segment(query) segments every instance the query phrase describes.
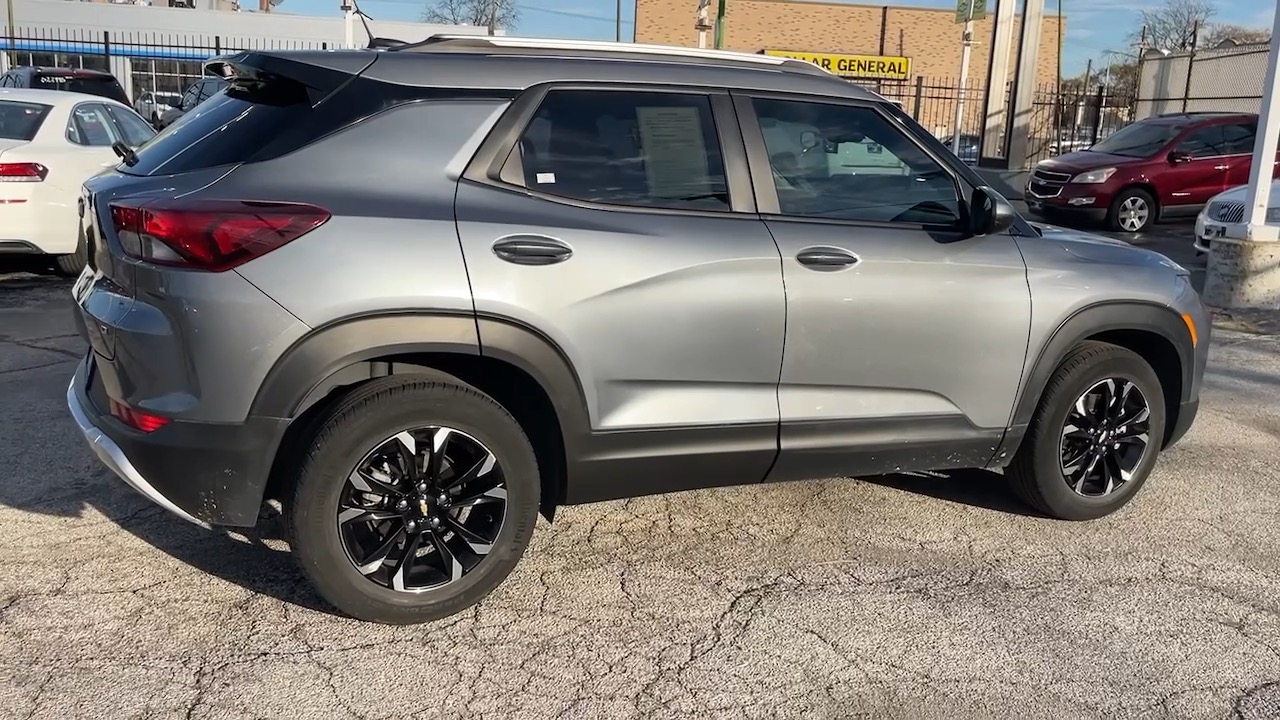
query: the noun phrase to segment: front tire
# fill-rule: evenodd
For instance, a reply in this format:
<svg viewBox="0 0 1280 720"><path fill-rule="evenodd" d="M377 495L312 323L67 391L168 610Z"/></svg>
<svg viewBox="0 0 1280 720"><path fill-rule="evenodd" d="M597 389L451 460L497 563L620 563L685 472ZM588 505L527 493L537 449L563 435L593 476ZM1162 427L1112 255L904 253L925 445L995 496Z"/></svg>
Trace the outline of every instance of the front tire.
<svg viewBox="0 0 1280 720"><path fill-rule="evenodd" d="M322 597L344 613L363 620L393 624L410 624L440 619L469 608L491 593L511 573L530 541L539 506L540 475L534 451L518 423L495 400L451 376L433 376L410 379L388 378L369 382L344 397L319 424L297 472L287 510L293 552Z"/></svg>
<svg viewBox="0 0 1280 720"><path fill-rule="evenodd" d="M1108 211L1107 222L1110 230L1131 233L1140 233L1149 230L1158 218L1158 207L1153 197L1144 190L1137 188L1127 188L1117 195Z"/></svg>
<svg viewBox="0 0 1280 720"><path fill-rule="evenodd" d="M1049 516L1067 520L1088 520L1106 516L1127 504L1138 492L1154 467L1165 436L1166 407L1159 378L1145 360L1126 348L1099 342L1086 342L1077 347L1051 377L1023 441L1006 473L1013 491L1026 503Z"/></svg>

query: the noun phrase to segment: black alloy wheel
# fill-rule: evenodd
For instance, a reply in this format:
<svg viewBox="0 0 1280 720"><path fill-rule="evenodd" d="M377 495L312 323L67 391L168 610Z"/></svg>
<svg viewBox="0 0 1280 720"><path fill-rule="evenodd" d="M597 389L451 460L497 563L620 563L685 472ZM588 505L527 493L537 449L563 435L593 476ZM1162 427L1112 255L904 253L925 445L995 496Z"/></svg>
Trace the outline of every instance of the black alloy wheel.
<svg viewBox="0 0 1280 720"><path fill-rule="evenodd" d="M1075 493L1088 497L1099 497L1109 495L1131 480L1146 454L1150 444L1150 408L1144 395L1134 382L1123 378L1108 378L1093 385L1078 398L1069 411L1062 430L1060 449L1062 475Z"/></svg>
<svg viewBox="0 0 1280 720"><path fill-rule="evenodd" d="M455 582L479 565L491 551L506 518L507 494L505 478L494 454L474 437L450 427L430 426L406 430L382 441L360 461L347 478L340 497L336 520L344 552L355 568L370 581L398 592L417 593L441 588Z"/></svg>

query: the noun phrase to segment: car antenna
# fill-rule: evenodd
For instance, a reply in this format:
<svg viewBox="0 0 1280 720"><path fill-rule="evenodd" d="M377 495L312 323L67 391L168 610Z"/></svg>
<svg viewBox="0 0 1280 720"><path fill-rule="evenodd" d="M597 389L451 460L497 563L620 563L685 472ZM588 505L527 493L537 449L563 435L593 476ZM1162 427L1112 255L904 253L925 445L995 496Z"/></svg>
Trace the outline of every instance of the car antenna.
<svg viewBox="0 0 1280 720"><path fill-rule="evenodd" d="M403 41L386 38L380 38L375 36L372 32L368 22L372 17L367 15L358 5L357 0L350 0L354 14L360 18L363 27L369 40L369 43L366 49L376 49L390 47L405 44Z"/></svg>

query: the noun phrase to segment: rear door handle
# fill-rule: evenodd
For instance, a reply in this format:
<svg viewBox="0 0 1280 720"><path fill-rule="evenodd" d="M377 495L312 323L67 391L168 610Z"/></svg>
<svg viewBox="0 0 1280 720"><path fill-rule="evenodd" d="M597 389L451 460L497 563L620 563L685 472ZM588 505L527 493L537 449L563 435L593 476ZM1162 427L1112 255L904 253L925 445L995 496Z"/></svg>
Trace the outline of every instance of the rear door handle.
<svg viewBox="0 0 1280 720"><path fill-rule="evenodd" d="M556 238L540 235L512 235L501 238L494 242L492 250L499 258L511 263L525 265L548 265L562 262L570 258L573 252L570 246Z"/></svg>
<svg viewBox="0 0 1280 720"><path fill-rule="evenodd" d="M854 265L859 262L859 258L851 252L840 248L830 247L811 247L803 250L797 254L796 259L799 263L815 270L824 271L830 271L837 270Z"/></svg>

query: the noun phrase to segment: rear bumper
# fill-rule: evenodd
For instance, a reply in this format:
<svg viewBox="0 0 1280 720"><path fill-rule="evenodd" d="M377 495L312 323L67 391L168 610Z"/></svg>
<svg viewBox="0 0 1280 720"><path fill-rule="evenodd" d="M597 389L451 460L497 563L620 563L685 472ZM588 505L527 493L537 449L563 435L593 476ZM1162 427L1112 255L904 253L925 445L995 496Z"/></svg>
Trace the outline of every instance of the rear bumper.
<svg viewBox="0 0 1280 720"><path fill-rule="evenodd" d="M100 409L90 396L99 394L100 387L91 392L93 354L79 365L67 393L68 408L86 440L103 464L140 493L171 512L202 527L218 525L246 527L256 525L271 467L288 421L272 418L250 418L243 424L222 424L175 421L152 433L136 432Z"/></svg>

